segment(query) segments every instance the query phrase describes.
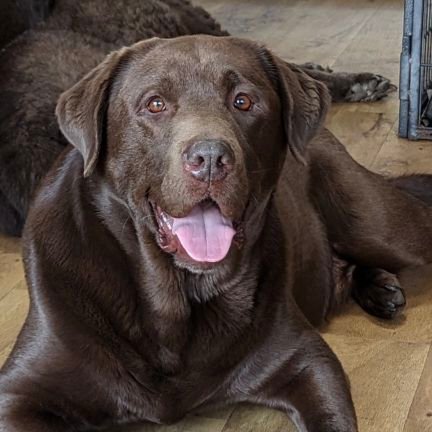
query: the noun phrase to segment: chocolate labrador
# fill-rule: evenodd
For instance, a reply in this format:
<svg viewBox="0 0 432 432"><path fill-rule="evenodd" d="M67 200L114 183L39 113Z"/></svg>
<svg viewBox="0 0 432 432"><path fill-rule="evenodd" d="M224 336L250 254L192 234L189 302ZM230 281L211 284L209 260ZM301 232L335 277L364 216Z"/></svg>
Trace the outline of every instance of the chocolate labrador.
<svg viewBox="0 0 432 432"><path fill-rule="evenodd" d="M327 87L253 42L229 37L187 36L173 39L151 39L114 52L60 98L57 108L58 125L70 144L46 176L30 211L23 238L26 274L31 296L30 312L16 344L0 375L0 430L10 432L59 432L99 430L111 425L145 421L167 424L178 420L191 411L243 400L283 410L303 432L350 432L358 430L348 383L338 360L316 329L355 286L356 297L375 313L391 317L405 302L395 274L405 267L432 262L432 210L428 204L432 182L427 176L389 181L357 164L339 142L322 125L330 99ZM349 284L340 263L356 267ZM415 198L403 189L417 186Z"/></svg>
<svg viewBox="0 0 432 432"><path fill-rule="evenodd" d="M0 6L0 44L31 24L38 23L5 47L0 53L0 231L12 235L20 235L27 214L30 201L40 181L66 146L67 142L59 132L54 115L55 105L60 94L79 80L86 73L102 61L109 52L153 36L170 37L203 33L219 36L229 35L208 13L184 0L23 0L15 3L7 0L4 7ZM395 88L385 78L369 73L354 74L340 73L329 73L307 64L302 67L310 75L326 83L334 100L342 101L375 100L382 98ZM48 16L44 23L38 22Z"/></svg>

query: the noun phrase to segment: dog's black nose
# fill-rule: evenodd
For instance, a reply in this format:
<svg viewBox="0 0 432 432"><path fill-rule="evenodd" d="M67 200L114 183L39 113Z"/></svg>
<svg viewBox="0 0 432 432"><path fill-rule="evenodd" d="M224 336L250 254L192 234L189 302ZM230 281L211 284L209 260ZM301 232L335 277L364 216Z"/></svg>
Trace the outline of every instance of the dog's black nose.
<svg viewBox="0 0 432 432"><path fill-rule="evenodd" d="M206 140L197 142L192 145L184 152L183 157L185 170L189 172L192 176L201 181L218 181L223 180L234 165L234 155L228 144L220 140Z"/></svg>

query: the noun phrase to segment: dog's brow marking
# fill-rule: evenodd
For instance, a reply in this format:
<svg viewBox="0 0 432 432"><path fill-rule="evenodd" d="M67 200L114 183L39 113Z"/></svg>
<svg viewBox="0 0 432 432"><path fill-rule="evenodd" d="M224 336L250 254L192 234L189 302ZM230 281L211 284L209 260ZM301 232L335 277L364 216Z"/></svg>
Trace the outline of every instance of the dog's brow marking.
<svg viewBox="0 0 432 432"><path fill-rule="evenodd" d="M224 84L227 83L227 87L229 87L233 88L237 86L241 83L241 78L239 74L235 71L231 69L230 69L225 72L223 76L223 80Z"/></svg>

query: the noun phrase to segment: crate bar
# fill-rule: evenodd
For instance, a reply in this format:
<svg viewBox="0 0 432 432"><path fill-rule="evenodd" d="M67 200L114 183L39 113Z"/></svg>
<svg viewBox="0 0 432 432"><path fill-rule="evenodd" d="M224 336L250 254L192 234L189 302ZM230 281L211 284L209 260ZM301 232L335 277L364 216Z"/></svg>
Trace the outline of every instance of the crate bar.
<svg viewBox="0 0 432 432"><path fill-rule="evenodd" d="M408 139L418 139L419 138L417 131L419 124L419 120L421 109L421 96L420 91L421 75L421 70L420 66L422 49L422 30L424 5L428 0L414 0L412 4L412 27L411 46L410 67L409 90L408 99L409 97L408 120ZM410 0L406 3L411 3L412 0Z"/></svg>
<svg viewBox="0 0 432 432"><path fill-rule="evenodd" d="M413 4L414 0L406 0L404 7L404 26L402 44L402 48L400 60L400 69L399 92L400 105L399 124L399 135L404 138L408 138L408 123L409 101L410 62L411 44L413 17Z"/></svg>

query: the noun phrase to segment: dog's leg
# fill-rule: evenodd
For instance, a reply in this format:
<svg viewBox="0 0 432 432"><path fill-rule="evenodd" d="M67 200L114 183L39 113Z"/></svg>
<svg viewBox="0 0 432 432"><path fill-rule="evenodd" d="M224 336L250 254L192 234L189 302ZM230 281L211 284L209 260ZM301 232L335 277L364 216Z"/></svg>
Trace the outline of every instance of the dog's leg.
<svg viewBox="0 0 432 432"><path fill-rule="evenodd" d="M265 367L253 366L245 368L237 382L253 383L262 382L263 384L252 390L252 396L246 400L284 411L293 421L300 432L357 432L357 425L355 413L347 379L340 363L334 354L318 333L312 331L304 330L301 336L295 339L298 348L293 352L293 347L281 347L282 339L278 340L278 347L267 347L262 362ZM290 357L285 360L280 357L288 353ZM269 371L278 371L269 375ZM275 356L276 352L282 354ZM271 353L272 357L266 358ZM247 375L252 373L253 377Z"/></svg>
<svg viewBox="0 0 432 432"><path fill-rule="evenodd" d="M397 276L381 269L373 268L357 267L353 275L353 285L351 293L353 297L362 308L371 315L386 319L392 319L399 315L403 310L406 304L405 295L404 291L399 282Z"/></svg>
<svg viewBox="0 0 432 432"><path fill-rule="evenodd" d="M334 72L330 69L311 63L307 63L299 66L304 72L313 78L326 84L330 92L333 102L371 102L379 100L385 97L394 91L398 88L390 82L390 80L382 76L371 73L356 73Z"/></svg>
<svg viewBox="0 0 432 432"><path fill-rule="evenodd" d="M345 304L350 294L364 310L370 314L385 319L393 319L401 313L406 305L405 294L396 275L389 273L382 269L376 268L359 267L335 255L333 256L333 270L334 290L333 303L331 306L331 311L336 311L340 305Z"/></svg>
<svg viewBox="0 0 432 432"><path fill-rule="evenodd" d="M396 274L405 267L432 263L432 207L421 200L393 185L383 177L369 171L354 161L340 142L329 131L324 131L309 144L310 195L325 224L331 244L338 255L357 265L373 268L380 268L390 273Z"/></svg>
<svg viewBox="0 0 432 432"><path fill-rule="evenodd" d="M432 208L425 202L380 176L369 171L355 162L343 146L329 132L325 132L311 142L309 166L311 178L310 187L310 194L326 226L329 239L336 253L347 261L360 267L357 282L363 282L357 285L355 296L363 307L372 311L365 303L368 298L380 299L379 303L394 302L387 312L393 311L404 304L398 282L393 276L408 266L422 265L432 262ZM374 269L382 269L379 277ZM428 186L423 177L422 186ZM432 186L432 176L429 185Z"/></svg>

